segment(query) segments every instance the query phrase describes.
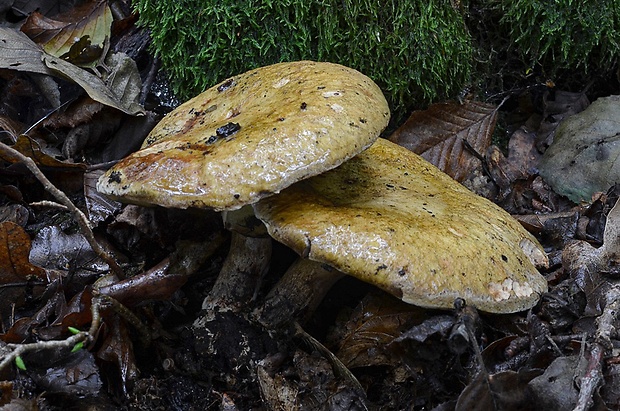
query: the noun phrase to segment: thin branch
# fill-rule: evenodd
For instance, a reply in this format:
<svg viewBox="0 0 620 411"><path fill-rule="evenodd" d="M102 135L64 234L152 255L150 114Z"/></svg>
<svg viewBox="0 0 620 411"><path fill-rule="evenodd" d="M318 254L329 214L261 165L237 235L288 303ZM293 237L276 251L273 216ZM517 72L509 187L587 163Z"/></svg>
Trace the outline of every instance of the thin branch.
<svg viewBox="0 0 620 411"><path fill-rule="evenodd" d="M94 340L101 323L100 310L101 299L97 297L93 297L91 304L91 326L87 332L82 331L63 340L57 340L41 341L25 344L6 344L0 348L0 354L2 359L0 362L0 371L15 362L16 358L26 353L43 350L54 349L66 349L73 348L80 342L84 343L85 347Z"/></svg>
<svg viewBox="0 0 620 411"><path fill-rule="evenodd" d="M91 228L90 223L82 211L78 209L66 195L66 194L54 186L41 171L33 160L9 146L0 142L0 150L10 158L14 159L24 164L39 181L43 184L44 188L56 198L59 203L66 207L74 216L84 236L95 253L108 264L112 272L117 275L119 279L124 279L124 274L114 257L99 245L95 238Z"/></svg>
<svg viewBox="0 0 620 411"><path fill-rule="evenodd" d="M90 336L88 332L81 332L63 340L58 340L42 341L26 344L8 344L1 350L10 352L6 353L0 363L0 370L2 370L6 367L14 362L16 358L28 352L37 351L47 349L52 349L73 348L76 344L88 340Z"/></svg>
<svg viewBox="0 0 620 411"><path fill-rule="evenodd" d="M590 355L585 372L581 379L581 383L578 401L573 411L585 411L591 408L595 392L603 382L603 364L605 358L613 348L611 340L611 333L615 329L614 324L620 311L620 286L614 286L609 289L606 294L606 304L601 315L597 319L597 330L594 341L591 346Z"/></svg>
<svg viewBox="0 0 620 411"><path fill-rule="evenodd" d="M39 201L28 204L32 207L40 207L55 208L67 211L70 211L67 207L61 204L52 201L44 200L43 201Z"/></svg>

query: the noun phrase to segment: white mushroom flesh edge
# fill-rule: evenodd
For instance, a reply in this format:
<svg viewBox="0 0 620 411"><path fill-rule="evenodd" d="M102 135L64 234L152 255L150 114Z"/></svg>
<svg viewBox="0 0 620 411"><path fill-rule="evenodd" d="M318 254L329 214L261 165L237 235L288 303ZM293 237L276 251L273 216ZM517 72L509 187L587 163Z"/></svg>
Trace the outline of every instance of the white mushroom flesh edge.
<svg viewBox="0 0 620 411"><path fill-rule="evenodd" d="M431 308L452 308L455 299L460 297L480 310L493 313L510 313L527 309L535 305L547 288L547 282L534 265L548 265L546 254L535 238L504 210L487 200L472 193L417 155L386 140L380 139L369 149L335 169L291 186L278 195L267 198L254 205L256 216L264 222L271 236L309 259L328 264L338 270L384 289L408 303Z"/></svg>

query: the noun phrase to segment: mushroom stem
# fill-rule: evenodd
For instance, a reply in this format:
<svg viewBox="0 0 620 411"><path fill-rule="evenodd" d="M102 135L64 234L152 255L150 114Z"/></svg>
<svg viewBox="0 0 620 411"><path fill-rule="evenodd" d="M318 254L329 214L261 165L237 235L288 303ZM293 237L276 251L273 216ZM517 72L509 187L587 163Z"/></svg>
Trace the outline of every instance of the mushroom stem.
<svg viewBox="0 0 620 411"><path fill-rule="evenodd" d="M272 241L270 237L248 237L232 231L230 250L216 281L212 289L203 302L202 308L208 311L217 310L229 310L236 311L252 299L263 275L268 269L271 255Z"/></svg>
<svg viewBox="0 0 620 411"><path fill-rule="evenodd" d="M288 321L297 320L301 322L307 320L316 309L334 283L345 275L344 274L324 264L307 259L299 258L288 269L280 280L270 291L261 307L257 309L256 316L259 322L268 328L277 328Z"/></svg>

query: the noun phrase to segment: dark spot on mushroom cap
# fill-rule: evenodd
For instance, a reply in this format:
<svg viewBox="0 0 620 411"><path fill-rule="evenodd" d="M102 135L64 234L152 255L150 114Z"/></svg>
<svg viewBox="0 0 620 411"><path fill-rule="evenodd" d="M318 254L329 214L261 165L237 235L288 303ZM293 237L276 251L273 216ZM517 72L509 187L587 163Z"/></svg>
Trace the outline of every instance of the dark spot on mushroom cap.
<svg viewBox="0 0 620 411"><path fill-rule="evenodd" d="M217 87L218 92L222 92L228 89L236 84L233 78L230 78Z"/></svg>
<svg viewBox="0 0 620 411"><path fill-rule="evenodd" d="M508 261L508 257L504 255L501 255L502 260L505 262L506 262Z"/></svg>
<svg viewBox="0 0 620 411"><path fill-rule="evenodd" d="M148 136L145 141L147 145L151 145L152 144L156 141L157 141L157 137L153 136Z"/></svg>
<svg viewBox="0 0 620 411"><path fill-rule="evenodd" d="M116 183L120 184L121 182L121 173L117 171L112 171L114 172L110 173L108 180L108 183Z"/></svg>
<svg viewBox="0 0 620 411"><path fill-rule="evenodd" d="M307 108L307 104L306 102L302 102L300 106L301 111L302 110L305 110Z"/></svg>
<svg viewBox="0 0 620 411"><path fill-rule="evenodd" d="M230 122L216 129L216 133L218 137L227 137L237 132L241 129L241 126L237 123Z"/></svg>

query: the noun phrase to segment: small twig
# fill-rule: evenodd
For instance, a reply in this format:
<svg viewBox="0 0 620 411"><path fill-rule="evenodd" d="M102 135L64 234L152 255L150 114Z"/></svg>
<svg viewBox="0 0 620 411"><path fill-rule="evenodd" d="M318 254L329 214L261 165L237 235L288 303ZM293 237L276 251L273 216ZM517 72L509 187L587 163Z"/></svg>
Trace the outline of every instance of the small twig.
<svg viewBox="0 0 620 411"><path fill-rule="evenodd" d="M46 190L50 193L64 206L73 214L84 236L95 253L107 263L112 271L121 279L124 279L124 274L114 257L99 245L95 238L91 228L90 223L82 211L78 209L66 195L66 194L54 186L41 171L36 164L34 160L9 146L0 142L0 150L10 157L24 164L31 172L43 185Z"/></svg>
<svg viewBox="0 0 620 411"><path fill-rule="evenodd" d="M100 300L94 297L91 304L91 315L92 319L90 328L87 332L83 331L73 335L64 340L57 340L41 341L25 344L6 344L0 348L0 353L2 356L0 363L0 371L11 364L15 362L16 358L29 352L52 349L71 349L81 342L86 346L95 339L96 334L100 326L101 317L100 316Z"/></svg>
<svg viewBox="0 0 620 411"><path fill-rule="evenodd" d="M593 396L603 380L603 361L606 355L613 347L611 340L611 333L615 330L614 323L617 318L617 313L620 312L620 286L610 287L606 294L606 304L601 315L597 319L597 330L594 341L591 346L590 357L587 363L584 375L582 375L578 401L573 411L587 411L593 404Z"/></svg>
<svg viewBox="0 0 620 411"><path fill-rule="evenodd" d="M152 336L150 331L148 328L132 311L115 299L107 295L100 295L96 298L103 303L109 305L113 310L113 311L119 315L135 328L139 333L142 340L146 345L152 340Z"/></svg>
<svg viewBox="0 0 620 411"><path fill-rule="evenodd" d="M44 200L43 201L33 202L29 204L30 206L34 207L38 207L55 208L67 211L69 211L68 207L67 207L63 205L52 201Z"/></svg>
<svg viewBox="0 0 620 411"><path fill-rule="evenodd" d="M28 352L38 351L46 349L52 349L73 348L76 344L88 340L89 336L89 332L81 332L63 340L42 341L26 344L7 344L2 351L11 350L5 355L0 363L0 371L10 364L14 362L16 358Z"/></svg>

